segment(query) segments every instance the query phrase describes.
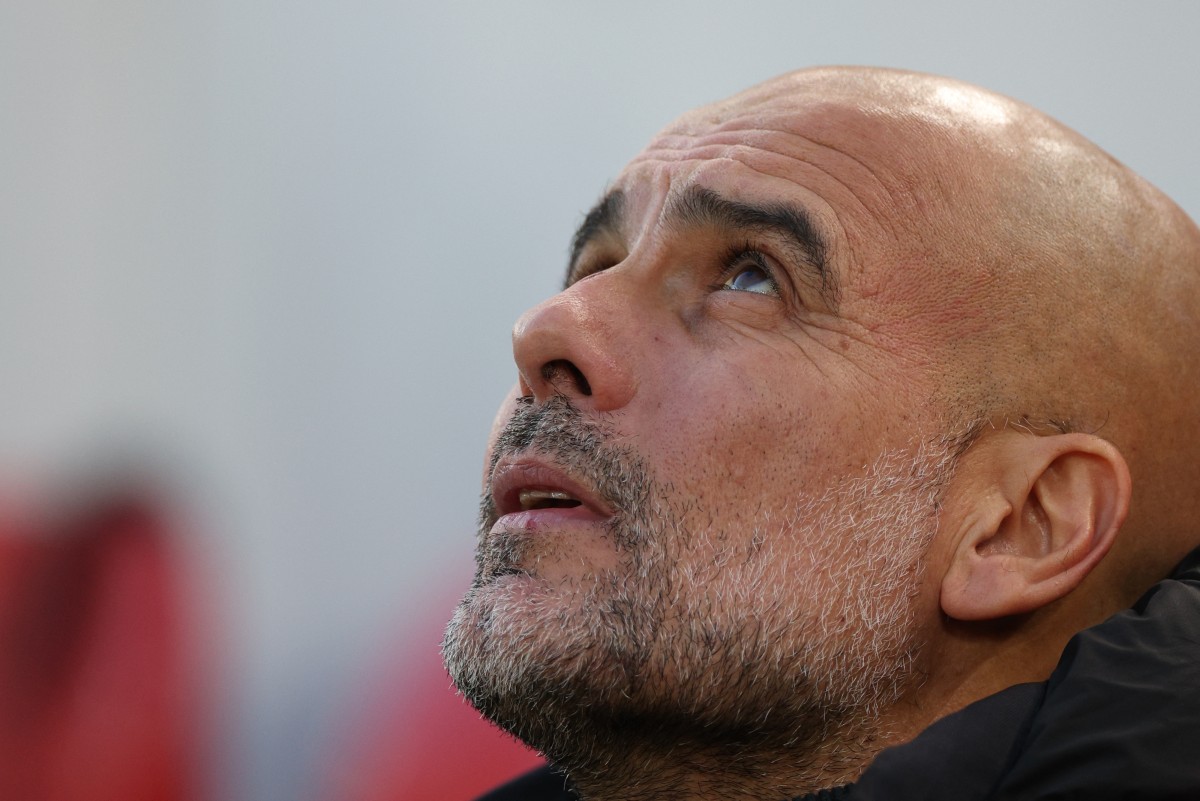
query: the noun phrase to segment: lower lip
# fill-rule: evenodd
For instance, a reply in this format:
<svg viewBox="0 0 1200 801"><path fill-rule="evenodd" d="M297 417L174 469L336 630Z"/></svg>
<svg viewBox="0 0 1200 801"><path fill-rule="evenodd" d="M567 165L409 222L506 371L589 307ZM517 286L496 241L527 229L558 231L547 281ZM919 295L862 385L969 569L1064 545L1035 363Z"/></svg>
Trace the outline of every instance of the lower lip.
<svg viewBox="0 0 1200 801"><path fill-rule="evenodd" d="M574 507L555 507L527 510L505 514L496 521L492 530L522 530L528 532L534 532L545 529L558 529L566 527L591 526L604 523L609 520L583 505Z"/></svg>

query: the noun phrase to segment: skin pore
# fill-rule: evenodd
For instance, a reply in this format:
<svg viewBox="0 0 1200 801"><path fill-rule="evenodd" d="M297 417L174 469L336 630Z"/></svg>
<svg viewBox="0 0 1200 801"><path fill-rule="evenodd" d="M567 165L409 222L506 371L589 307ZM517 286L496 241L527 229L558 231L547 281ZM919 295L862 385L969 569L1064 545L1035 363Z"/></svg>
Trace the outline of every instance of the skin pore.
<svg viewBox="0 0 1200 801"><path fill-rule="evenodd" d="M1081 137L1026 106L957 82L911 73L841 68L792 73L682 117L625 168L576 237L565 291L525 314L513 331L520 386L498 416L487 467L476 580L446 633L446 662L460 690L482 711L563 766L585 798L782 798L852 781L882 747L910 738L935 719L1012 683L1045 678L1069 635L1129 603L1194 545L1199 476L1188 450L1200 439L1191 401L1198 386L1200 235L1170 201ZM581 500L575 507L523 509L513 499L527 489Z"/></svg>

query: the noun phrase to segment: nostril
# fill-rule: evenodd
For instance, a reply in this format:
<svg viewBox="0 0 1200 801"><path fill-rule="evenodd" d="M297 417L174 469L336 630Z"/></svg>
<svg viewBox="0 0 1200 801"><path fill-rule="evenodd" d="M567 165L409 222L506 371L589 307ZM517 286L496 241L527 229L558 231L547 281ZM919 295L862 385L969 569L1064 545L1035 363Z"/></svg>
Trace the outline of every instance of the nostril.
<svg viewBox="0 0 1200 801"><path fill-rule="evenodd" d="M561 388L557 386L557 382L565 380L572 382L576 390L583 396L590 396L592 392L589 382L581 370L571 361L563 359L558 359L545 363L540 370L543 380L561 391Z"/></svg>

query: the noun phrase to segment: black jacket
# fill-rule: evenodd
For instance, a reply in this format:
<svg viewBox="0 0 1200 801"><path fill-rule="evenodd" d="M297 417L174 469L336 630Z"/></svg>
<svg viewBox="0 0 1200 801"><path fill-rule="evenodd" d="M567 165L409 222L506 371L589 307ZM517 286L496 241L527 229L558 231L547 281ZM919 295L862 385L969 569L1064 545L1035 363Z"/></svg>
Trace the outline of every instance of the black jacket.
<svg viewBox="0 0 1200 801"><path fill-rule="evenodd" d="M882 752L854 785L822 791L807 798L855 801L984 801L1182 799L1200 800L1200 548L1189 555L1170 578L1154 586L1133 607L1073 637L1055 670L1047 682L1013 686L936 722L910 742ZM545 767L492 792L479 801L574 801L562 776Z"/></svg>

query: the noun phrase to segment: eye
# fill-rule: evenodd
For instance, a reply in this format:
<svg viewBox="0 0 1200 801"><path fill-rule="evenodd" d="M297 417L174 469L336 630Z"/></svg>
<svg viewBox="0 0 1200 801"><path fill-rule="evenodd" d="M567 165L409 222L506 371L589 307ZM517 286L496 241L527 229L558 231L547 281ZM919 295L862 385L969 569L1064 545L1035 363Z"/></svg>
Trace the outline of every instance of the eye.
<svg viewBox="0 0 1200 801"><path fill-rule="evenodd" d="M562 288L565 290L582 280L602 272L616 265L619 260L608 259L602 261L594 262L578 265L569 271Z"/></svg>
<svg viewBox="0 0 1200 801"><path fill-rule="evenodd" d="M720 288L776 296L780 295L779 287L766 265L762 255L754 251L742 251L730 264Z"/></svg>

